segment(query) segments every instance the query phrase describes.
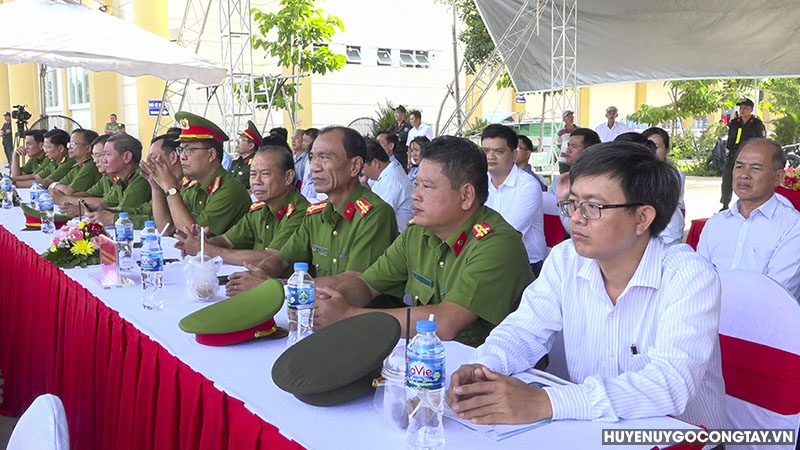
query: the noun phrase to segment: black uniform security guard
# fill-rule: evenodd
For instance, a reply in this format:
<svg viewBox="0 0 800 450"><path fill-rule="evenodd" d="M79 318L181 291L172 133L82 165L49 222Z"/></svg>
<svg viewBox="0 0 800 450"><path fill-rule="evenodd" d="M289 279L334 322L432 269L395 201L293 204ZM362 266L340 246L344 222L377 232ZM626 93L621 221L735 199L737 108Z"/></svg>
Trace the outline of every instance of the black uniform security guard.
<svg viewBox="0 0 800 450"><path fill-rule="evenodd" d="M728 150L728 155L722 177L721 196L722 210L729 208L729 204L732 198L732 174L736 159L739 151L745 142L753 138L762 137L766 137L766 131L763 122L757 117L752 115L754 104L752 100L746 98L738 103L740 116L730 120L728 137L726 146Z"/></svg>

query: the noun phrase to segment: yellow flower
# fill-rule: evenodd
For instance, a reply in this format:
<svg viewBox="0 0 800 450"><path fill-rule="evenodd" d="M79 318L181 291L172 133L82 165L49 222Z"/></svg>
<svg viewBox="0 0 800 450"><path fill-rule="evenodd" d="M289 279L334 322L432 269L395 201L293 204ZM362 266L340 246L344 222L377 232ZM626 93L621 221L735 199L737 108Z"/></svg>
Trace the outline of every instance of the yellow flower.
<svg viewBox="0 0 800 450"><path fill-rule="evenodd" d="M55 252L57 251L57 247L56 246L52 246L50 250L51 252Z"/></svg>
<svg viewBox="0 0 800 450"><path fill-rule="evenodd" d="M94 252L94 248L90 242L84 239L76 241L70 250L71 253L77 256L91 256Z"/></svg>
<svg viewBox="0 0 800 450"><path fill-rule="evenodd" d="M87 224L83 221L80 221L78 224L79 229L84 229L86 225Z"/></svg>

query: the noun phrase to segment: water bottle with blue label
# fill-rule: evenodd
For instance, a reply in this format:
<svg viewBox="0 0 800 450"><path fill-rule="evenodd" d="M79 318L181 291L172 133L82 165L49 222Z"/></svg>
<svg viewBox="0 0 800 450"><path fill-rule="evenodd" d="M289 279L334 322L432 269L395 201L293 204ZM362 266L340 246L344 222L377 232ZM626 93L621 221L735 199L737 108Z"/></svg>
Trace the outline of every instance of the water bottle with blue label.
<svg viewBox="0 0 800 450"><path fill-rule="evenodd" d="M48 192L42 192L38 200L41 220L41 230L45 233L55 233L54 214L54 202Z"/></svg>
<svg viewBox="0 0 800 450"><path fill-rule="evenodd" d="M406 390L408 403L409 417L406 435L407 449L440 449L444 447L445 440L442 420L444 408L444 401L446 385L445 378L445 350L443 344L436 334L436 322L429 320L423 320L416 323L416 335L407 346Z"/></svg>
<svg viewBox="0 0 800 450"><path fill-rule="evenodd" d="M135 268L135 263L133 257L133 242L134 228L127 212L120 212L118 220L115 223L115 239L117 243L117 250L119 269L123 271L129 271Z"/></svg>
<svg viewBox="0 0 800 450"><path fill-rule="evenodd" d="M148 310L159 309L163 308L164 304L163 281L163 253L156 234L150 234L146 236L141 249L141 274L143 290L143 307Z"/></svg>
<svg viewBox="0 0 800 450"><path fill-rule="evenodd" d="M289 320L289 332L287 345L291 346L305 337L313 333L314 304L315 300L315 284L312 278L308 272L308 264L304 262L298 262L294 264L294 272L291 277L287 280L287 313Z"/></svg>
<svg viewBox="0 0 800 450"><path fill-rule="evenodd" d="M4 174L0 183L0 190L2 190L2 209L11 209L13 206L13 183L9 177L9 176Z"/></svg>
<svg viewBox="0 0 800 450"><path fill-rule="evenodd" d="M147 220L149 221L145 221L144 226L140 233L140 242L143 246L148 235L156 235L160 246L161 242L160 236L156 228L155 221L151 220Z"/></svg>
<svg viewBox="0 0 800 450"><path fill-rule="evenodd" d="M31 207L37 210L40 208L38 202L39 198L45 189L43 187L38 181L33 181L29 193L30 197L30 201Z"/></svg>

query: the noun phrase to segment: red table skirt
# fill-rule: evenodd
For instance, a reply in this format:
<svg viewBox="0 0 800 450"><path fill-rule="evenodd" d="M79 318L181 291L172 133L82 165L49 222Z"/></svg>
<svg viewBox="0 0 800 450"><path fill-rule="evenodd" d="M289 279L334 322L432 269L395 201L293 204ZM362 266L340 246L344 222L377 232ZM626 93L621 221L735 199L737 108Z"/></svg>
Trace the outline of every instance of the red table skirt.
<svg viewBox="0 0 800 450"><path fill-rule="evenodd" d="M62 398L67 415L72 449L215 449L295 449L303 447L281 435L276 428L248 411L242 402L216 389L210 381L190 368L125 320L4 228L0 226L0 415L20 415L39 394L52 393Z"/></svg>

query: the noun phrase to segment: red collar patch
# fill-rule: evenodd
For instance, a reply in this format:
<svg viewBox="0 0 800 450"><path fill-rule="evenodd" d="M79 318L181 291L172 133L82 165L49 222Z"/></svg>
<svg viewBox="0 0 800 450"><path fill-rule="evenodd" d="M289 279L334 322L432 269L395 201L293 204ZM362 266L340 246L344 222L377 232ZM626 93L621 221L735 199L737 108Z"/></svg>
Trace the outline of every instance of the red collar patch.
<svg viewBox="0 0 800 450"><path fill-rule="evenodd" d="M463 230L458 236L454 243L452 244L452 248L457 256L460 254L466 244L467 240L467 236L465 232Z"/></svg>
<svg viewBox="0 0 800 450"><path fill-rule="evenodd" d="M343 216L349 221L351 221L354 215L355 211L355 207L352 202L348 202L343 212Z"/></svg>
<svg viewBox="0 0 800 450"><path fill-rule="evenodd" d="M472 232L477 240L482 240L481 239L494 230L484 222L480 222L482 223L477 224L472 228Z"/></svg>
<svg viewBox="0 0 800 450"><path fill-rule="evenodd" d="M287 210L286 206L282 205L275 213L275 215L279 223L286 215Z"/></svg>
<svg viewBox="0 0 800 450"><path fill-rule="evenodd" d="M372 209L372 205L363 198L359 198L361 199L357 200L356 205L362 217L366 216L367 213Z"/></svg>
<svg viewBox="0 0 800 450"><path fill-rule="evenodd" d="M252 203L249 211L252 212L262 209L265 205L265 202L261 201L253 203Z"/></svg>
<svg viewBox="0 0 800 450"><path fill-rule="evenodd" d="M185 187L191 187L198 183L197 182L196 180L193 180L188 177L184 176L182 179L181 185L180 187L181 189Z"/></svg>
<svg viewBox="0 0 800 450"><path fill-rule="evenodd" d="M214 181L207 186L206 191L208 194L212 194L216 192L219 188L221 183L221 176L218 176Z"/></svg>
<svg viewBox="0 0 800 450"><path fill-rule="evenodd" d="M287 208L285 217L288 219L295 210L295 206L293 202L290 202Z"/></svg>
<svg viewBox="0 0 800 450"><path fill-rule="evenodd" d="M66 154L65 156L62 156L61 161L60 159L59 164L63 164L66 160L67 158Z"/></svg>
<svg viewBox="0 0 800 450"><path fill-rule="evenodd" d="M321 211L326 207L328 203L327 201L325 201L318 203L309 205L306 210L306 215L309 215L317 213Z"/></svg>

